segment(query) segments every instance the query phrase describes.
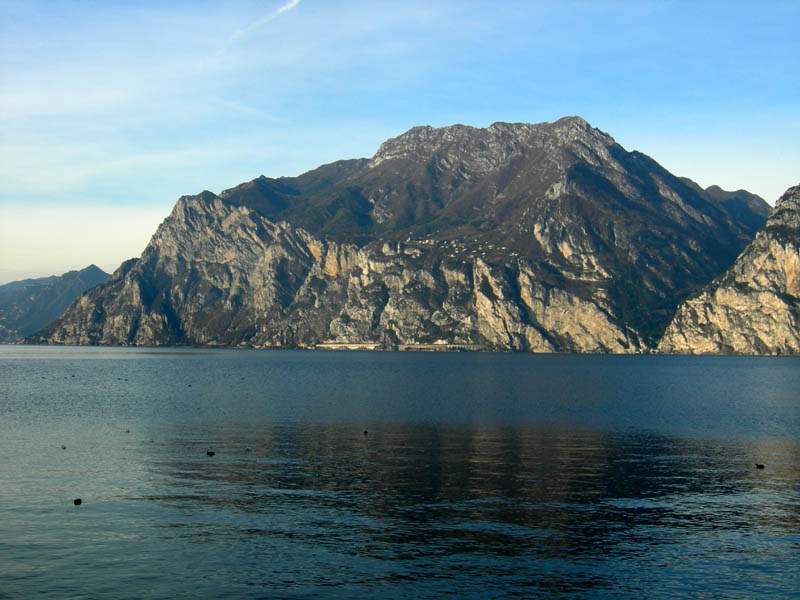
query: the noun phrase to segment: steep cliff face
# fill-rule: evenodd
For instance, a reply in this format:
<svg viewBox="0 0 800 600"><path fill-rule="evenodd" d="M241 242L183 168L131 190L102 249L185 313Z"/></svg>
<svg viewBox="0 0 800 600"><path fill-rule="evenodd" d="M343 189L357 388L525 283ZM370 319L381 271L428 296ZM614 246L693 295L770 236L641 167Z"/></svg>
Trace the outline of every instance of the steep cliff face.
<svg viewBox="0 0 800 600"><path fill-rule="evenodd" d="M607 308L537 282L535 272L522 261L493 266L479 257L453 258L428 244L377 242L363 247L321 240L284 222L276 223L243 206L232 206L211 193L182 198L154 236L142 258L126 262L103 287L82 295L57 322L32 340L54 343L133 345L168 344L245 345L259 347L313 347L319 344L348 344L387 348L434 346L547 351L630 352L641 347L637 335L620 324Z"/></svg>
<svg viewBox="0 0 800 600"><path fill-rule="evenodd" d="M777 203L774 212L765 225L728 271L708 286L698 297L690 299L681 305L658 347L659 352L674 353L800 354L800 185L789 189Z"/></svg>
<svg viewBox="0 0 800 600"><path fill-rule="evenodd" d="M666 326L678 302L725 270L764 220L751 210L742 220L704 192L673 176L645 155L629 152L579 118L572 117L538 125L497 123L484 130L461 126L441 128L419 127L384 143L374 157L330 164L295 178L260 178L215 195L209 192L181 199L139 259L124 264L105 285L82 296L58 321L31 340L40 342L108 344L203 344L298 347L344 344L372 347L459 347L537 351L636 352L650 348Z"/></svg>

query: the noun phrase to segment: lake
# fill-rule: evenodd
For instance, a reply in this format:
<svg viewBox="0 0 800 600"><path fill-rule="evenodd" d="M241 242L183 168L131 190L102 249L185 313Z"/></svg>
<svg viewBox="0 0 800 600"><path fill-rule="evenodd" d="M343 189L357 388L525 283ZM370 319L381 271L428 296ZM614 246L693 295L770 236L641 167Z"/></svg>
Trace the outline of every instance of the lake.
<svg viewBox="0 0 800 600"><path fill-rule="evenodd" d="M564 597L569 598L800 598L800 358L788 358L285 351L0 346L0 598L440 598Z"/></svg>

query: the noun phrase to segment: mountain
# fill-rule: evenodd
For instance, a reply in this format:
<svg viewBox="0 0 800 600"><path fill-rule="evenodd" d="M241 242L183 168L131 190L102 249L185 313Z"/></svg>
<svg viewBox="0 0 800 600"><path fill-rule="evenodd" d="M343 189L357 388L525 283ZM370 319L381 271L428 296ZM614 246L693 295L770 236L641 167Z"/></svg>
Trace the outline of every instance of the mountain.
<svg viewBox="0 0 800 600"><path fill-rule="evenodd" d="M128 261L102 286L82 295L58 321L30 339L35 342L98 344L187 344L304 347L347 344L368 347L459 347L532 351L641 352L654 346L680 302L726 269L763 223L767 204L732 208L671 174L646 155L628 151L577 116L550 123L530 124L495 123L484 130L461 125L441 128L417 127L383 143L371 159L346 160L326 165L297 177L258 178L216 195L210 192L180 198L139 259Z"/></svg>
<svg viewBox="0 0 800 600"><path fill-rule="evenodd" d="M739 221L747 223L749 227L757 229L762 226L771 213L771 209L764 199L745 190L727 191L715 185L703 189L688 178L680 178L699 193L720 206Z"/></svg>
<svg viewBox="0 0 800 600"><path fill-rule="evenodd" d="M658 347L659 352L697 354L706 353L765 354L800 354L800 185L789 189L778 201L772 214L764 227L725 273L716 279L697 296L681 304Z"/></svg>
<svg viewBox="0 0 800 600"><path fill-rule="evenodd" d="M109 276L93 264L81 271L71 271L62 275L13 282L0 286L0 341L5 343L18 341L35 332L58 317L82 292L105 281Z"/></svg>

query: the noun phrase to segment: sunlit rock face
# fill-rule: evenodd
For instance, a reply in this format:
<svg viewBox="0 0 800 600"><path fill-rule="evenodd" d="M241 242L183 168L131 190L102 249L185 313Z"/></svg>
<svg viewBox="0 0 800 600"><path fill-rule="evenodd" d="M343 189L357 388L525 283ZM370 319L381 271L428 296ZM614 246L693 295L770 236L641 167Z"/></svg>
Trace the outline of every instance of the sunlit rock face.
<svg viewBox="0 0 800 600"><path fill-rule="evenodd" d="M417 127L384 143L372 158L340 161L292 178L259 178L223 192L181 197L140 258L124 263L106 284L80 297L59 320L30 340L39 342L94 344L186 344L279 347L452 348L555 352L640 352L652 349L681 301L724 271L763 223L769 206L758 198L737 204L735 210L689 181L676 178L647 156L626 150L576 116L550 123L532 124L497 123L483 130L459 125L445 128Z"/></svg>
<svg viewBox="0 0 800 600"><path fill-rule="evenodd" d="M731 267L700 294L682 304L660 343L657 350L668 353L800 354L800 185L791 188L780 198L771 217Z"/></svg>

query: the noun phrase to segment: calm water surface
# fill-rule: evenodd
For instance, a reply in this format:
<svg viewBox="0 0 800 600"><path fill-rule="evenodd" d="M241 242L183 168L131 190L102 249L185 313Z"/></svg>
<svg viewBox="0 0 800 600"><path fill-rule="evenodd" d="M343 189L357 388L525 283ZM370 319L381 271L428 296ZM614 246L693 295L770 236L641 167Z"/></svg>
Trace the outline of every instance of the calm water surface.
<svg viewBox="0 0 800 600"><path fill-rule="evenodd" d="M597 356L63 348L0 346L0 598L407 598L412 597L739 598L800 598L800 360L792 358Z"/></svg>

